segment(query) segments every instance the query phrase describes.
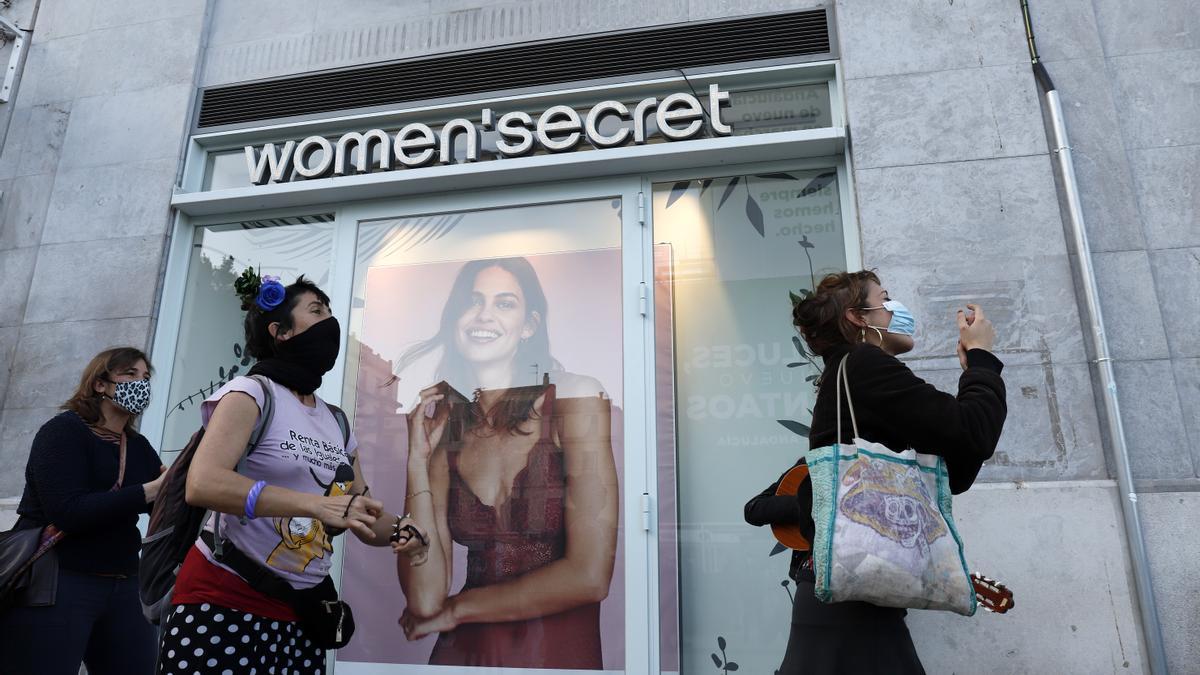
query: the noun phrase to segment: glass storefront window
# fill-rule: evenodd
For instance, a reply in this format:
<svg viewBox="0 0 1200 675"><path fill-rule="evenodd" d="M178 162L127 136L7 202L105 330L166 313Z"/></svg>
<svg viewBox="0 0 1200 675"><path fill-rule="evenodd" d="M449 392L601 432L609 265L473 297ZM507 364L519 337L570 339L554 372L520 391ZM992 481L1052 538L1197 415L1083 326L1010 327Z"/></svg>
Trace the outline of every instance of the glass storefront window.
<svg viewBox="0 0 1200 675"><path fill-rule="evenodd" d="M188 272L162 447L180 449L198 423L197 404L214 389L250 367L241 350L241 316L231 282L247 264L289 280L302 271L330 289L347 337L338 403L351 417L366 482L390 512L409 512L412 453L408 420L422 389L437 384L446 397L447 430L430 450L444 457L435 489L449 547L448 595L502 592L507 584L522 584L521 558L496 551L506 546L556 562L565 561L564 537L575 503L567 484L589 487L587 522L575 523L610 565L603 600L562 604L562 583L537 575L500 604L510 613L408 640L399 624L420 584L399 580L395 556L346 536L338 542L341 595L356 609L357 633L335 658L346 673L473 672L471 666L570 673L642 671L656 641L660 672L775 672L784 651L795 584L787 576L788 556L767 530L744 524L742 506L804 453L820 360L806 353L791 324L791 307L825 272L844 269L856 241L843 224L839 159L789 160L806 166L657 182L637 176L340 204L334 214L196 227ZM736 136L833 127L829 82L733 91L725 115ZM247 187L245 155L240 149L209 153L204 189ZM500 400L529 408L502 432L480 422ZM494 625L517 622L521 638L498 635ZM530 310L530 275L539 289L541 310ZM540 417L550 384L556 389L546 425ZM530 351L522 340L540 334L550 346ZM516 308L521 320L506 326L498 316ZM496 137L485 132L481 144L485 157ZM575 474L566 465L566 456L582 457ZM551 618L566 611L584 618Z"/></svg>
<svg viewBox="0 0 1200 675"><path fill-rule="evenodd" d="M661 667L664 671L705 672L736 662L742 672L771 673L777 668L785 649L795 584L787 577L788 555L775 542L769 530L750 527L743 520L743 503L774 480L804 452L820 361L806 352L791 323L792 299L810 291L823 273L846 268L846 253L837 170L826 168L708 178L653 185L658 455Z"/></svg>
<svg viewBox="0 0 1200 675"><path fill-rule="evenodd" d="M361 220L359 230L343 407L353 415L362 469L374 495L388 505L403 505L444 544L451 557L445 568L413 567L397 581L396 558L347 539L342 574L342 596L354 607L358 627L354 641L337 655L347 668L446 666L436 672L473 672L468 666L623 672L625 667L624 531L620 513L623 454L622 198L606 197L578 201ZM481 612L469 623L408 642L395 621L432 592L442 601L449 595ZM444 397L434 408L429 446L409 447L409 417L422 389L436 384ZM429 485L432 514L408 500L410 480ZM603 586L603 600L588 599L596 582ZM445 427L435 422L444 411Z"/></svg>
<svg viewBox="0 0 1200 675"><path fill-rule="evenodd" d="M280 276L287 284L302 273L320 286L327 284L331 272L334 224L331 213L308 216L267 219L200 227L195 230L188 270L178 339L168 394L168 406L161 450L167 453L183 449L191 435L200 425L199 404L229 380L248 371L251 361L243 352L243 314L232 283L246 267L254 267L262 273Z"/></svg>

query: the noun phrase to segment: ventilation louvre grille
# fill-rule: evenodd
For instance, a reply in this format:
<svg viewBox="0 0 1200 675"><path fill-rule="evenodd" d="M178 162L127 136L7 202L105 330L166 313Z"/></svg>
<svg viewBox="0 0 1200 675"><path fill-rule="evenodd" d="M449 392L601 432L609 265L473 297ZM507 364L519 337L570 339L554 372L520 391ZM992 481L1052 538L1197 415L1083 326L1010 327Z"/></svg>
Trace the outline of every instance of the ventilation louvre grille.
<svg viewBox="0 0 1200 675"><path fill-rule="evenodd" d="M826 10L821 9L716 22L678 25L549 42L533 43L465 53L451 54L204 89L197 126L203 128L298 116L577 81L753 61L824 54L831 50Z"/></svg>

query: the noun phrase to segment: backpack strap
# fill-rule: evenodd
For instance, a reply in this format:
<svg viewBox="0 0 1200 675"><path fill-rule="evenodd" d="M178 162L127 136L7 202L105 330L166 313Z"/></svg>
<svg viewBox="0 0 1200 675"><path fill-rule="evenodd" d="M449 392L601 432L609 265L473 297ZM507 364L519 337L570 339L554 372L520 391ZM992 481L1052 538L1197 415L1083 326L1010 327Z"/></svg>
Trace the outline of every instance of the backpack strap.
<svg viewBox="0 0 1200 675"><path fill-rule="evenodd" d="M326 402L326 405L334 417L337 422L343 438L343 450L347 449L350 437L350 426L345 412L339 407Z"/></svg>
<svg viewBox="0 0 1200 675"><path fill-rule="evenodd" d="M240 469L248 456L252 453L265 434L273 415L274 403L273 388L269 379L262 375L250 375L249 378L257 382L263 390L264 397L260 414L260 423L252 432L248 442L247 447L239 464Z"/></svg>
<svg viewBox="0 0 1200 675"><path fill-rule="evenodd" d="M270 380L262 375L249 375L248 377L259 384L263 392L263 399L260 411L260 421L252 431L244 451L235 470L241 474L250 454L254 451L264 435L272 419L274 407L274 395ZM221 514L214 512L214 555L219 558L224 553L224 544L228 539L221 535Z"/></svg>

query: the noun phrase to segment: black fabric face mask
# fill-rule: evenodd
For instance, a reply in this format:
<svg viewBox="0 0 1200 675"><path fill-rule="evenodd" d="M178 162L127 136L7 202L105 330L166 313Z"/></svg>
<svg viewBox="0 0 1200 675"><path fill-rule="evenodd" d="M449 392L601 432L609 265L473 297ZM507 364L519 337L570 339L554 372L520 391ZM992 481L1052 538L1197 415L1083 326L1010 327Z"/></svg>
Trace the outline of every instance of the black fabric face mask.
<svg viewBox="0 0 1200 675"><path fill-rule="evenodd" d="M335 317L330 317L313 325L305 331L286 340L277 343L274 357L257 362L248 373L252 375L261 374L303 395L311 394L320 386L323 375L333 368L340 350L340 325Z"/></svg>

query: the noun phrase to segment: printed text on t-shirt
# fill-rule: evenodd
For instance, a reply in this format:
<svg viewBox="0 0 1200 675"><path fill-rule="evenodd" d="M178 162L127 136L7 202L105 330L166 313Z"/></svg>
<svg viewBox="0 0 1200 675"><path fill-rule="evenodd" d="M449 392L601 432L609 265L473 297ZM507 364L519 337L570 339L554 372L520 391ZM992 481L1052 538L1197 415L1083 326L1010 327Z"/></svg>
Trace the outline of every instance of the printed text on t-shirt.
<svg viewBox="0 0 1200 675"><path fill-rule="evenodd" d="M318 466L331 471L336 469L338 465L345 462L345 454L342 447L323 440L300 434L289 428L289 439L280 443L281 449L292 454L296 460L302 459L311 465Z"/></svg>

